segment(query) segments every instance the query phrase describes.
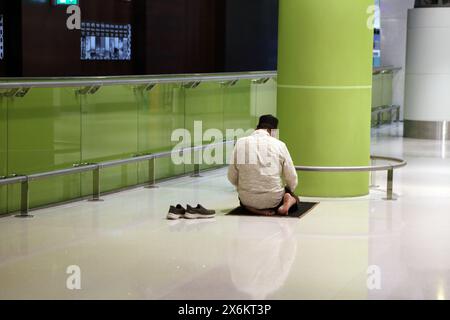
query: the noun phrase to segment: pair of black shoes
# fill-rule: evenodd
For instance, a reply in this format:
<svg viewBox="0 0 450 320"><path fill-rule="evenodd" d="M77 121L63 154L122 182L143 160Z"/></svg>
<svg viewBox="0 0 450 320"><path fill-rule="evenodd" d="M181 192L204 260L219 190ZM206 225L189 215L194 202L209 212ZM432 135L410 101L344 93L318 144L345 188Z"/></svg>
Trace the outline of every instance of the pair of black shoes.
<svg viewBox="0 0 450 320"><path fill-rule="evenodd" d="M187 204L187 209L180 205L170 207L167 217L168 220L178 220L183 218L188 219L210 219L216 217L216 212L213 210L209 210L205 208L199 204L194 208Z"/></svg>

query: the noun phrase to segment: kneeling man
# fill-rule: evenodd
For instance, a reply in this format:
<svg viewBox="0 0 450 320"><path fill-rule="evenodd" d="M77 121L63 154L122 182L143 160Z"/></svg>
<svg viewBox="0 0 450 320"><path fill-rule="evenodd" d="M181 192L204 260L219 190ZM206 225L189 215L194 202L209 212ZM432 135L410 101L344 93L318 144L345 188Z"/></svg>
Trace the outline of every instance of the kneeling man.
<svg viewBox="0 0 450 320"><path fill-rule="evenodd" d="M276 215L287 215L294 210L296 210L299 203L299 199L293 192L296 188L298 184L298 177L291 157L286 145L276 138L278 131L278 119L270 115L266 115L261 117L256 131L250 136L238 140L232 156L228 174L228 179L237 189L242 206L254 214L267 216Z"/></svg>

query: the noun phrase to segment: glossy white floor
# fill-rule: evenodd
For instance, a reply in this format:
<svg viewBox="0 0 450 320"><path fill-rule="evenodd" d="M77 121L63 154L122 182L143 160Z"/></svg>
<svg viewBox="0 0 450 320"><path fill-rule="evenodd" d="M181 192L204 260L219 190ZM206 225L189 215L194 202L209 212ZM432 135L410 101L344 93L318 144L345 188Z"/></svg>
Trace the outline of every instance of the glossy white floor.
<svg viewBox="0 0 450 320"><path fill-rule="evenodd" d="M396 173L395 187L400 199L394 202L383 202L384 192L374 189L369 197L343 200L324 199L313 212L302 219L243 217L225 217L224 213L238 205L236 194L226 180L224 170L207 173L202 179L185 178L160 184L160 188L154 190L140 189L109 196L101 203L82 202L34 212L35 219L22 220L9 217L0 219L0 299L259 299L450 299L450 142L444 146L439 142L400 139L400 126L375 130L373 138L373 154L405 157L410 162L408 167ZM216 220L167 222L165 216L168 205L179 203L203 204L220 212ZM67 268L73 264L81 268L81 290L67 290ZM380 290L369 290L367 286L368 270L380 271ZM385 189L385 175L380 174L378 182Z"/></svg>

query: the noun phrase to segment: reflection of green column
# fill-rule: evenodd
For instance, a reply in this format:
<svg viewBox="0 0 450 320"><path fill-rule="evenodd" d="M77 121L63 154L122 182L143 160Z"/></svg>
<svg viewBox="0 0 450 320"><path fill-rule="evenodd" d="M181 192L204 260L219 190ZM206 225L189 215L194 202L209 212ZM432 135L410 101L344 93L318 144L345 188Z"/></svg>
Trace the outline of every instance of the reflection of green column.
<svg viewBox="0 0 450 320"><path fill-rule="evenodd" d="M280 0L280 7L278 99L278 115L280 119L280 132L282 140L286 142L296 165L317 166L355 166L368 165L370 161L370 134L373 30L367 27L369 16L367 8L373 4L373 0ZM304 196L338 197L355 196L368 194L368 173L299 173L300 185L298 192Z"/></svg>

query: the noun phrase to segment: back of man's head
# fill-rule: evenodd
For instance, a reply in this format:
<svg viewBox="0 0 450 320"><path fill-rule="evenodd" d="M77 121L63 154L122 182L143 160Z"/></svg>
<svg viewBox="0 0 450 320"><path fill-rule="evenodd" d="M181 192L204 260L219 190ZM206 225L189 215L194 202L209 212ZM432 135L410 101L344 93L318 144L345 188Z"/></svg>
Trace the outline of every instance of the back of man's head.
<svg viewBox="0 0 450 320"><path fill-rule="evenodd" d="M272 115L264 115L260 117L259 123L257 128L258 130L260 129L277 130L278 128L279 120L275 117Z"/></svg>

